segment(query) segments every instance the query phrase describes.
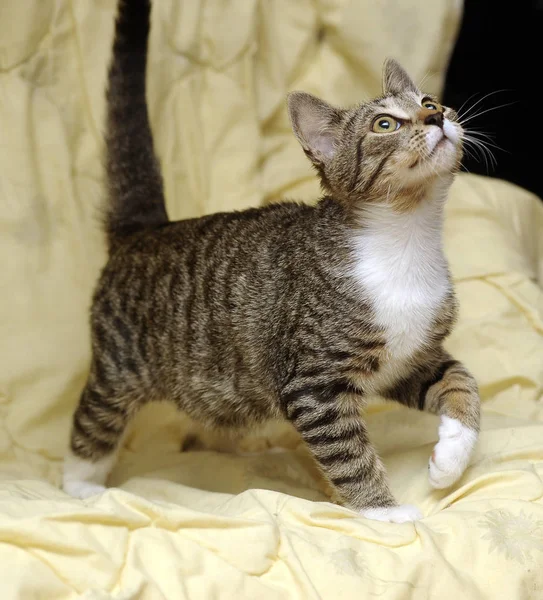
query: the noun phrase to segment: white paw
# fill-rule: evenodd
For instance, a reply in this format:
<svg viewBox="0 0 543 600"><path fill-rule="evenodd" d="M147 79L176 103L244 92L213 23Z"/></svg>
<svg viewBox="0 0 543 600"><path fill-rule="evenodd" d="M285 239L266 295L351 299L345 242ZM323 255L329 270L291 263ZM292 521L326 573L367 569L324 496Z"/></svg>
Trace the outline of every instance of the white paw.
<svg viewBox="0 0 543 600"><path fill-rule="evenodd" d="M447 488L460 478L468 464L477 440L477 432L465 426L459 420L442 415L439 430L439 440L435 447L429 462L429 480L432 487L439 489Z"/></svg>
<svg viewBox="0 0 543 600"><path fill-rule="evenodd" d="M423 515L416 506L406 504L398 506L382 508L373 508L360 511L361 515L369 519L388 522L399 523L414 521L422 519Z"/></svg>
<svg viewBox="0 0 543 600"><path fill-rule="evenodd" d="M63 481L63 490L74 497L84 499L102 493L106 489L105 485L107 477L115 461L115 453L96 461L92 461L78 457L70 452L66 457L64 462Z"/></svg>
<svg viewBox="0 0 543 600"><path fill-rule="evenodd" d="M64 484L64 491L75 498L84 499L103 493L106 489L104 486L83 481L71 481Z"/></svg>

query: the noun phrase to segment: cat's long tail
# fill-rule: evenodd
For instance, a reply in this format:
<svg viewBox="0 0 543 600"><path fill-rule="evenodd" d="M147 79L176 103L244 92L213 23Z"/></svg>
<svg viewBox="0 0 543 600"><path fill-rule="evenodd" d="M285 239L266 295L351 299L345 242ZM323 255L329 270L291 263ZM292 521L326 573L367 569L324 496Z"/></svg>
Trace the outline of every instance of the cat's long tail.
<svg viewBox="0 0 543 600"><path fill-rule="evenodd" d="M107 183L109 199L105 223L110 249L120 240L142 229L151 228L168 222L160 166L154 151L146 99L146 78L147 50L150 26L150 0L119 0L112 57L109 72L107 93L106 158Z"/></svg>

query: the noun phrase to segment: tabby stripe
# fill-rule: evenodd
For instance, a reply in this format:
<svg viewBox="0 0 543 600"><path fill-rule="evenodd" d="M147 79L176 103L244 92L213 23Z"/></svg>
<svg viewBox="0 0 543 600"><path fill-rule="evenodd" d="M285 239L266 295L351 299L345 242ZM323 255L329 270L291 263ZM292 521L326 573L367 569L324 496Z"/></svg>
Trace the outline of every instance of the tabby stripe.
<svg viewBox="0 0 543 600"><path fill-rule="evenodd" d="M131 321L132 321L140 316L140 308L148 291L147 285L145 279L131 272L130 273L131 278L129 291L127 290L124 295L130 301L124 305L123 314ZM153 289L150 293L154 293Z"/></svg>
<svg viewBox="0 0 543 600"><path fill-rule="evenodd" d="M239 391L240 387L240 374L243 373L243 366L242 357L239 351L235 345L232 351L233 365L233 378L232 385L235 392L238 396L242 396Z"/></svg>
<svg viewBox="0 0 543 600"><path fill-rule="evenodd" d="M282 403L285 408L290 404L304 397L316 398L318 396L323 400L327 395L328 385L316 385L313 383L310 385L303 385L302 387L298 387L286 393L282 399ZM330 398L330 402L336 399L334 398Z"/></svg>
<svg viewBox="0 0 543 600"><path fill-rule="evenodd" d="M332 444L341 441L346 441L355 437L361 433L360 423L356 423L354 427L352 425L336 433L330 432L327 433L319 432L304 435L303 437L306 443L317 446L320 445Z"/></svg>
<svg viewBox="0 0 543 600"><path fill-rule="evenodd" d="M122 433L123 429L113 428L99 419L89 406L80 406L78 413L79 424L82 430L86 431L88 435L97 439L105 440L109 440L111 436L118 437L118 433Z"/></svg>
<svg viewBox="0 0 543 600"><path fill-rule="evenodd" d="M221 226L225 227L224 223L220 222L209 228L202 252L203 256L202 263L207 266L205 275L202 279L201 284L201 291L203 300L206 306L210 306L212 297L217 295L214 293L216 281L215 277L217 273L217 267L210 257L214 252L216 247L221 240L221 236L217 235L217 231ZM208 326L206 330L208 337L213 337L213 333L210 334ZM210 318L208 325L213 324Z"/></svg>
<svg viewBox="0 0 543 600"><path fill-rule="evenodd" d="M193 284L195 276L195 265L197 258L194 252L192 254L188 253L186 262L187 274L187 280L192 283L188 286L189 292L185 302L185 321L186 325L185 340L185 350L186 356L192 356L192 326L193 321L192 316L196 293L196 286ZM192 370L191 368L193 361L189 360L187 362L187 367L190 376Z"/></svg>
<svg viewBox="0 0 543 600"><path fill-rule="evenodd" d="M111 303L109 298L106 297L106 298L101 299L103 300L99 303L100 311L101 315L106 316L104 317L109 318L113 316L113 307Z"/></svg>
<svg viewBox="0 0 543 600"><path fill-rule="evenodd" d="M372 354L372 351L383 348L385 344L380 342L372 342L365 344L362 343L357 345L353 341L350 345L361 353L352 352L336 351L327 353L324 358L328 358L328 361L336 359L339 364L331 365L326 363L326 369L332 368L339 372L347 373L353 371L360 371L371 374L377 372L380 367L380 360L378 355Z"/></svg>
<svg viewBox="0 0 543 600"><path fill-rule="evenodd" d="M94 323L93 330L93 335L96 341L97 346L101 349L105 346L107 337L107 332L101 323Z"/></svg>
<svg viewBox="0 0 543 600"><path fill-rule="evenodd" d="M424 408L427 393L430 388L437 383L442 380L446 372L452 367L459 364L457 360L450 360L443 363L442 364L432 379L422 385L419 393L418 404L418 409L422 411Z"/></svg>
<svg viewBox="0 0 543 600"><path fill-rule="evenodd" d="M123 363L123 369L126 370L135 375L140 375L140 371L136 362L132 357L125 357Z"/></svg>
<svg viewBox="0 0 543 600"><path fill-rule="evenodd" d="M103 395L99 392L91 387L86 387L82 395L80 406L84 404L94 403L96 405L101 405L103 402Z"/></svg>
<svg viewBox="0 0 543 600"><path fill-rule="evenodd" d="M88 459L92 459L93 455L101 456L109 454L115 450L116 444L107 443L100 440L93 439L91 445L77 443L78 439L72 436L70 446L72 452L78 456Z"/></svg>
<svg viewBox="0 0 543 600"><path fill-rule="evenodd" d="M164 302L161 302L161 306L156 310L154 310L152 315L153 323L153 329L157 330L162 333L167 331L171 326L171 312L165 308ZM156 287L149 288L148 292L148 298L159 295L161 299L165 297L167 293L169 282L167 275L165 275L162 271L156 281ZM160 265L157 270L168 268L163 265ZM159 348L164 349L164 344L159 344ZM155 303L151 301L151 307Z"/></svg>
<svg viewBox="0 0 543 600"><path fill-rule="evenodd" d="M112 364L118 371L122 366L119 361L121 357L120 354L122 349L120 349L112 333L111 328L109 331L101 322L94 325L93 331L101 358Z"/></svg>
<svg viewBox="0 0 543 600"><path fill-rule="evenodd" d="M359 361L352 365L350 370L353 371L361 372L365 374L371 374L375 373L379 370L380 366L380 361L378 356L369 356L363 357L363 360Z"/></svg>
<svg viewBox="0 0 543 600"><path fill-rule="evenodd" d="M127 346L131 345L133 337L130 328L126 324L118 315L113 318L113 326L115 330L120 336L123 344L126 344Z"/></svg>
<svg viewBox="0 0 543 600"><path fill-rule="evenodd" d="M124 315L128 314L129 305L134 302L134 286L139 284L140 277L135 277L131 268L126 268L121 272L116 272L115 280L110 283L106 289L113 288L120 292L119 296L116 299L116 303L120 312Z"/></svg>
<svg viewBox="0 0 543 600"><path fill-rule="evenodd" d="M287 415L290 420L294 422L302 416L303 414L314 411L314 406L310 405L301 404L295 406L291 412L287 411Z"/></svg>
<svg viewBox="0 0 543 600"><path fill-rule="evenodd" d="M168 288L168 295L170 306L174 306L176 299L176 293L180 286L180 279L181 279L179 271L176 269L170 274L170 278Z"/></svg>
<svg viewBox="0 0 543 600"><path fill-rule="evenodd" d="M330 381L331 377L352 371L354 369L348 366L332 365L329 363L322 363L324 364L314 369L305 371L295 375L295 387L301 389L307 387L315 388L315 394L319 393L327 397L331 394L325 390L330 386ZM343 393L341 390L337 393Z"/></svg>
<svg viewBox="0 0 543 600"><path fill-rule="evenodd" d="M370 190L380 174L389 158L393 154L395 150L393 149L382 159L361 191L361 194L365 194L369 190Z"/></svg>
<svg viewBox="0 0 543 600"><path fill-rule="evenodd" d="M105 453L112 451L115 447L115 443L103 439L97 436L95 431L87 431L77 417L73 424L74 433L76 433L81 437L91 442L92 447L94 450L103 449ZM72 445L75 440L72 434Z"/></svg>
<svg viewBox="0 0 543 600"><path fill-rule="evenodd" d="M350 132L354 133L356 132L350 130L354 122L357 118L358 117L358 113L356 110L350 117L348 121L346 123L343 128L345 132Z"/></svg>
<svg viewBox="0 0 543 600"><path fill-rule="evenodd" d="M346 340L350 346L355 347L361 351L368 352L384 348L386 342L373 340L371 341L362 341L358 339L348 338Z"/></svg>
<svg viewBox="0 0 543 600"><path fill-rule="evenodd" d="M91 387L87 387L83 392L81 401L79 407L89 404L96 407L124 417L126 417L127 413L124 402L120 403L112 403L103 399L114 395L103 390L99 392Z"/></svg>
<svg viewBox="0 0 543 600"><path fill-rule="evenodd" d="M304 153L308 156L313 163L318 172L324 186L329 189L333 189L327 177L324 169L324 165L321 163L314 162L314 158L312 154L304 149Z"/></svg>
<svg viewBox="0 0 543 600"><path fill-rule="evenodd" d="M320 365L316 367L311 369L303 370L299 372L295 371L295 375L298 385L302 384L306 382L315 386L326 385L326 382L329 378L329 374L323 371L323 367L324 366ZM319 383L319 376L326 379L323 383ZM327 366L329 364L325 363Z"/></svg>
<svg viewBox="0 0 543 600"><path fill-rule="evenodd" d="M370 356L369 358L368 356L368 372L370 373L378 371L380 367L380 361L378 357L374 356Z"/></svg>
<svg viewBox="0 0 543 600"><path fill-rule="evenodd" d="M147 365L150 360L148 349L148 332L146 320L142 320L139 325L138 332L136 339L136 345L137 351L142 361Z"/></svg>
<svg viewBox="0 0 543 600"><path fill-rule="evenodd" d="M358 472L351 475L340 476L331 478L332 482L338 487L344 486L346 485L350 485L354 483L361 483L364 479L364 474Z"/></svg>
<svg viewBox="0 0 543 600"><path fill-rule="evenodd" d="M340 380L332 385L331 393L336 397L341 394L363 395L363 392L353 384L346 380Z"/></svg>
<svg viewBox="0 0 543 600"><path fill-rule="evenodd" d="M467 388L457 387L451 387L453 388L448 388L444 390L438 395L436 403L437 407L438 414L441 410L443 403L447 401L448 394L459 393L466 394L470 394L473 392Z"/></svg>
<svg viewBox="0 0 543 600"><path fill-rule="evenodd" d="M321 347L302 346L299 351L299 355L303 355L305 353L309 353L313 355L328 361L332 360L339 362L343 362L354 358L354 355L352 353L340 350L329 350L325 348Z"/></svg>
<svg viewBox="0 0 543 600"><path fill-rule="evenodd" d="M91 375L94 382L102 385L108 381L107 369L103 363L101 359L94 359L91 370Z"/></svg>
<svg viewBox="0 0 543 600"><path fill-rule="evenodd" d="M330 408L323 413L312 420L306 421L308 422L303 421L296 424L297 430L302 433L311 431L319 428L328 426L338 421L341 416L340 412L336 409L332 409Z"/></svg>
<svg viewBox="0 0 543 600"><path fill-rule="evenodd" d="M320 390L313 384L311 385L307 385L297 389L290 391L283 395L280 399L280 404L283 411L288 415L288 409L289 405L295 403L299 400L305 397L314 398L316 393ZM320 386L323 388L326 386Z"/></svg>
<svg viewBox="0 0 543 600"><path fill-rule="evenodd" d="M329 466L335 464L344 464L354 460L360 458L359 455L353 453L347 450L341 450L339 451L334 451L326 456L318 457L318 461L321 465L325 466Z"/></svg>
<svg viewBox="0 0 543 600"><path fill-rule="evenodd" d="M444 390L440 393L439 397L445 396L451 393L463 393L468 394L472 393L470 389L463 387L452 387Z"/></svg>
<svg viewBox="0 0 543 600"><path fill-rule="evenodd" d="M312 271L312 276L318 278L319 280L320 287L326 288L330 295L336 296L337 298L348 302L352 302L352 296L346 290L332 284L329 274L318 268L319 261L317 256L314 256L314 263L316 266ZM321 304L318 304L319 308L323 308Z"/></svg>
<svg viewBox="0 0 543 600"><path fill-rule="evenodd" d="M122 432L124 428L124 423L120 427L115 425L110 422L109 423L104 420L109 417L111 420L111 414L106 414L109 410L105 407L100 407L100 408L93 406L88 403L85 403L80 406L81 413L107 434L111 434L116 435ZM119 413L114 412L112 413L118 415ZM100 411L104 411L101 415Z"/></svg>
<svg viewBox="0 0 543 600"><path fill-rule="evenodd" d="M357 145L356 158L356 166L354 171L353 176L349 185L349 191L354 192L357 186L359 181L361 168L362 158L362 146L365 136L362 136L359 141Z"/></svg>
<svg viewBox="0 0 543 600"><path fill-rule="evenodd" d="M334 382L320 385L306 385L298 389L292 390L286 393L282 400L282 405L286 407L292 402L304 396L313 398L321 404L334 402L340 394L357 394L362 395L362 392L346 380L341 379Z"/></svg>
<svg viewBox="0 0 543 600"><path fill-rule="evenodd" d="M103 358L113 367L116 372L118 372L122 369L123 365L123 358L119 349L115 343L114 344L113 338L110 338L107 345L102 346L101 350Z"/></svg>

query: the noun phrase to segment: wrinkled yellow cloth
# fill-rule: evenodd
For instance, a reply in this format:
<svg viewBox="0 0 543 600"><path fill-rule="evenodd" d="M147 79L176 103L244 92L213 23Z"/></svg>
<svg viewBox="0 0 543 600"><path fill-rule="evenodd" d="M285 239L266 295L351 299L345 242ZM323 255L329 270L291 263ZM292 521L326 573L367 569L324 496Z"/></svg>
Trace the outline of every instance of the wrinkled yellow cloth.
<svg viewBox="0 0 543 600"><path fill-rule="evenodd" d="M471 368L480 383L484 406L481 443L463 479L449 491L431 491L425 466L437 437L437 419L393 406L376 404L368 410L371 434L384 458L398 499L419 505L426 518L415 524L397 525L367 521L327 501L314 467L301 446L279 455L237 456L208 452L179 453L184 424L169 406L157 406L138 418L110 483L120 487L88 501L74 500L58 489L61 458L67 446L70 420L89 362L88 308L93 285L106 254L98 220L102 194L103 91L113 25L114 0L28 0L0 3L0 587L1 599L56 599L357 599L377 596L389 599L543 599L543 206L519 187L463 174L455 183L447 211L446 242L461 304L461 317L448 347ZM399 58L417 81L427 78L426 89L438 92L460 18L460 1L370 0L162 0L154 5L149 76L149 98L157 150L163 163L170 215L177 218L262 204L286 197L315 200L319 185L287 124L284 97L289 89L304 89L343 106L379 93L381 61L388 55Z"/></svg>

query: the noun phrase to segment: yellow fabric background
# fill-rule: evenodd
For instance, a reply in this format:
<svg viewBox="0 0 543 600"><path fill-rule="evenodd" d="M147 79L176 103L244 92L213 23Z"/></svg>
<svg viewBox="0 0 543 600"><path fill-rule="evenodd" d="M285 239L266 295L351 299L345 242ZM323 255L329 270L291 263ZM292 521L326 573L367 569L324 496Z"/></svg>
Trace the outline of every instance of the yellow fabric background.
<svg viewBox="0 0 543 600"><path fill-rule="evenodd" d="M326 501L314 468L301 446L285 454L240 457L208 452L180 454L184 422L169 407L159 406L139 417L110 483L123 486L86 502L71 499L58 489L61 457L68 443L69 423L89 362L87 314L93 284L106 255L97 219L102 197L101 153L104 81L113 25L114 0L26 0L0 3L0 507L0 598L61 599L339 598L543 598L543 208L531 194L505 183L464 175L458 178L449 202L446 241L461 304L461 320L448 346L479 379L484 403L483 432L473 464L453 490L431 492L426 479L426 462L437 437L437 419L379 403L369 409L369 426L389 469L397 498L419 505L426 518L415 524L394 525L365 521ZM157 149L163 163L170 215L175 218L266 203L282 197L316 199L318 183L287 124L284 96L289 89L305 89L339 104L355 103L380 91L380 65L387 55L398 57L417 81L427 76L426 89L438 92L460 18L460 1L378 0L163 0L155 2L149 76L149 98Z"/></svg>

